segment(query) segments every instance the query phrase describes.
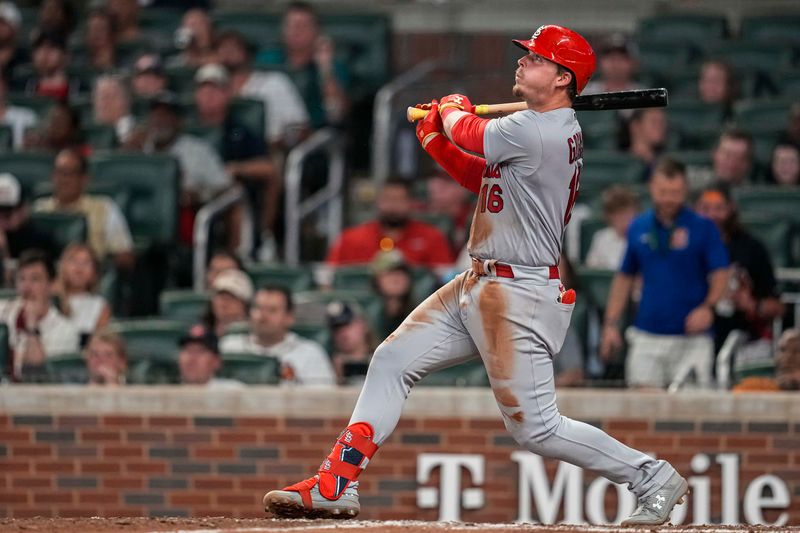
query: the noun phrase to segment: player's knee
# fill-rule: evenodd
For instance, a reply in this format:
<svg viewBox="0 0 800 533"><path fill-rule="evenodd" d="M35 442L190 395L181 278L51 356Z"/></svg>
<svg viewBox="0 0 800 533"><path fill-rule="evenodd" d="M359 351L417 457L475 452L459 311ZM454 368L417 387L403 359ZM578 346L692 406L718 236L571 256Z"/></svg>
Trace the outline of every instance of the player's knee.
<svg viewBox="0 0 800 533"><path fill-rule="evenodd" d="M539 417L531 418L531 422L519 421L512 418L504 417L505 427L518 444L522 447L536 453L545 453L550 444L551 437L558 431L558 427L562 422L562 417L558 414L555 418Z"/></svg>

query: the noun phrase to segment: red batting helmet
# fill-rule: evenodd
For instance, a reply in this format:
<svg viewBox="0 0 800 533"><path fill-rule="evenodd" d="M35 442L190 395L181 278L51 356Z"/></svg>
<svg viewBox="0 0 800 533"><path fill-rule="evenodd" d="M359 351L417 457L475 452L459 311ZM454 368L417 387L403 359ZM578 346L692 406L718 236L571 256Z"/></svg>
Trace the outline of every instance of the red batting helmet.
<svg viewBox="0 0 800 533"><path fill-rule="evenodd" d="M512 40L515 44L524 49L539 55L571 71L575 77L577 92L580 93L585 87L596 68L596 61L594 52L591 46L581 35L570 29L556 25L543 25L537 29L529 40Z"/></svg>

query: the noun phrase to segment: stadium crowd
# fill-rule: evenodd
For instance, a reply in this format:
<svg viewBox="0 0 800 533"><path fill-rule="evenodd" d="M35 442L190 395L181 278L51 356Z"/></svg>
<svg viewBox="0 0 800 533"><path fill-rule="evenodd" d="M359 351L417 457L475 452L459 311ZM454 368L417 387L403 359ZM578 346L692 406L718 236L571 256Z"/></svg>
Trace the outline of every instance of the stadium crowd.
<svg viewBox="0 0 800 533"><path fill-rule="evenodd" d="M107 0L80 11L68 0L44 0L36 11L0 0L0 246L3 292L0 302L0 372L5 382L76 382L110 386L131 383L178 383L230 388L251 384L314 385L354 384L362 380L374 348L432 291L470 265L466 244L475 199L438 169L426 169L416 179L392 178L377 186L373 211L353 213L353 223L327 249L322 266L286 267L279 262L283 227L284 162L289 151L320 128L332 127L349 136L353 107L363 99L343 45L327 34L312 4L290 2L269 42L257 42L245 28L219 22L218 13L197 6L180 13L140 7L137 0ZM731 372L739 390L798 389L800 335L780 292L799 280L777 279L777 268L799 266L800 207L800 41L779 44L787 59L781 65L758 65L758 41L750 54L737 55L695 41L678 48L651 37L644 25L637 36L597 36L598 72L584 93L669 86L670 107L580 114L586 148L579 200L560 266L565 285L579 288L579 302L565 346L555 362L559 386L667 387L679 380L711 387L718 371ZM237 183L255 215L257 247L253 254L238 254L246 205L237 205L215 224L204 292L188 290L197 211ZM140 157L118 161L175 162L175 201L165 209L176 220L174 236L158 243L152 236L168 225L152 213L170 186L160 182L143 207L135 202L146 170L112 182L114 157ZM438 385L487 385L468 368L439 377ZM736 333L732 368L719 370L715 362ZM312 160L308 172L322 176L326 162ZM736 46L747 45L744 24Z"/></svg>

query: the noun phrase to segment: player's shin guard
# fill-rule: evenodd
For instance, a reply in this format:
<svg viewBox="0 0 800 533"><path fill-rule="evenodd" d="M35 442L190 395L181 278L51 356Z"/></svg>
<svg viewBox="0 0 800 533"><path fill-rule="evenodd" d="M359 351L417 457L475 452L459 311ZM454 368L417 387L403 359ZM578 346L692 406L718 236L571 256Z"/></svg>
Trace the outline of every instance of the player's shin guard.
<svg viewBox="0 0 800 533"><path fill-rule="evenodd" d="M337 500L349 485L356 480L379 447L373 442L374 431L368 423L355 423L347 427L338 437L330 453L323 461L318 471L318 479L320 495L329 500ZM299 492L302 497L307 508L311 508L310 501L310 489L314 485L308 486L308 482L302 482L283 489Z"/></svg>

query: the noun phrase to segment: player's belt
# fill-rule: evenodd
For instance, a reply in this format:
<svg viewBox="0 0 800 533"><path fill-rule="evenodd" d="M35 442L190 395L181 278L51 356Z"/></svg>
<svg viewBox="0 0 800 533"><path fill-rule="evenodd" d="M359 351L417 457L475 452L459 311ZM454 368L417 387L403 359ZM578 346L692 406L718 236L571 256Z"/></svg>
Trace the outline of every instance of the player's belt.
<svg viewBox="0 0 800 533"><path fill-rule="evenodd" d="M495 260L482 260L475 258L471 258L471 270L478 276L483 276L492 275L503 278L515 278L514 272L511 265L499 262ZM560 274L557 266L550 266L548 267L535 267L538 268L548 268L548 275L549 279L560 279Z"/></svg>

